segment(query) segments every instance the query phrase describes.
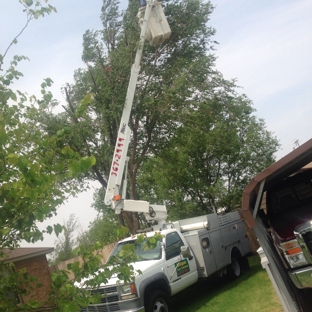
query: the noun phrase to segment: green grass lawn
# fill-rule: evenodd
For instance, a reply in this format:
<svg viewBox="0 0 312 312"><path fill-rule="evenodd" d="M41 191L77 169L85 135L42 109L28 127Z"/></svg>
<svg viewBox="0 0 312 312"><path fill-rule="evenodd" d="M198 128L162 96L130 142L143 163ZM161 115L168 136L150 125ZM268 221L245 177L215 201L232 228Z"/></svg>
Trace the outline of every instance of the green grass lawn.
<svg viewBox="0 0 312 312"><path fill-rule="evenodd" d="M173 312L229 312L233 311L248 312L284 312L266 272L262 267L258 256L249 257L250 270L242 274L242 276L234 281L229 281L225 278L212 278L208 281L198 283L186 289L175 296L171 300Z"/></svg>

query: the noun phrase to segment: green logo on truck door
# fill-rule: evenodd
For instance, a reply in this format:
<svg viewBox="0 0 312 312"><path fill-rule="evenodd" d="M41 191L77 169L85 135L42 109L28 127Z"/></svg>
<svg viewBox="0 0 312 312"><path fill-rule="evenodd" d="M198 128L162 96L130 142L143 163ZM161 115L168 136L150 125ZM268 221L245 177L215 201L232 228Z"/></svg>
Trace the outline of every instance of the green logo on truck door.
<svg viewBox="0 0 312 312"><path fill-rule="evenodd" d="M175 262L175 266L177 274L178 277L190 271L189 264L187 259L184 259L180 261L176 263Z"/></svg>

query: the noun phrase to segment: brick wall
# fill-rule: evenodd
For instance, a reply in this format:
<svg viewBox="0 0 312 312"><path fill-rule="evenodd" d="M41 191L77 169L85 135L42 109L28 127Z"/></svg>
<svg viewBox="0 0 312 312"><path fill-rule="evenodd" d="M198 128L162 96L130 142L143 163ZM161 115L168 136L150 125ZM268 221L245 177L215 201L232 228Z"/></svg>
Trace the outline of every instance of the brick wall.
<svg viewBox="0 0 312 312"><path fill-rule="evenodd" d="M22 299L24 303L27 303L30 299L39 300L42 305L47 301L51 287L51 279L48 262L47 263L46 255L41 255L16 262L14 263L17 270L24 268L26 268L27 272L32 276L39 278L33 285L33 289L28 295L24 295ZM37 288L36 285L37 283L41 283L42 287Z"/></svg>

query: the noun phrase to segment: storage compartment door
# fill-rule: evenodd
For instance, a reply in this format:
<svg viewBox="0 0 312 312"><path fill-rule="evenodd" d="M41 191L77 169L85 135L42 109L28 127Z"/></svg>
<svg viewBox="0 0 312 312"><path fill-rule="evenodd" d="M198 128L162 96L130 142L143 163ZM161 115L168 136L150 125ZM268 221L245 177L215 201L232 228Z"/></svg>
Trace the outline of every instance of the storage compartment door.
<svg viewBox="0 0 312 312"><path fill-rule="evenodd" d="M216 231L211 232L210 231L209 236L211 240L212 249L214 256L216 262L217 270L224 268L228 263L227 262L227 258L230 257L226 251L223 244L222 235L220 230L216 230Z"/></svg>
<svg viewBox="0 0 312 312"><path fill-rule="evenodd" d="M200 242L203 256L207 274L207 277L214 273L217 269L212 246L211 243L211 241L208 234L205 235L200 237Z"/></svg>

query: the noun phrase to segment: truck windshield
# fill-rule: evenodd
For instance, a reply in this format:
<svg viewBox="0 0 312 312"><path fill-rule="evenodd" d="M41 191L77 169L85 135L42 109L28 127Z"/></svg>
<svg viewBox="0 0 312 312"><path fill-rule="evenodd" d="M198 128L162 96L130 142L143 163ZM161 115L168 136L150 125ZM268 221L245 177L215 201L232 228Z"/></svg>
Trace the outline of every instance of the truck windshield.
<svg viewBox="0 0 312 312"><path fill-rule="evenodd" d="M114 257L118 258L118 254L122 249L122 247L129 244L133 244L135 247L135 253L137 257L137 261L156 260L161 259L162 253L162 249L160 245L160 241L157 242L157 246L153 249L149 249L145 246L145 242L141 243L142 244L137 244L135 240L131 240L133 241L128 241L122 242L117 244L110 255L107 261L107 262Z"/></svg>

